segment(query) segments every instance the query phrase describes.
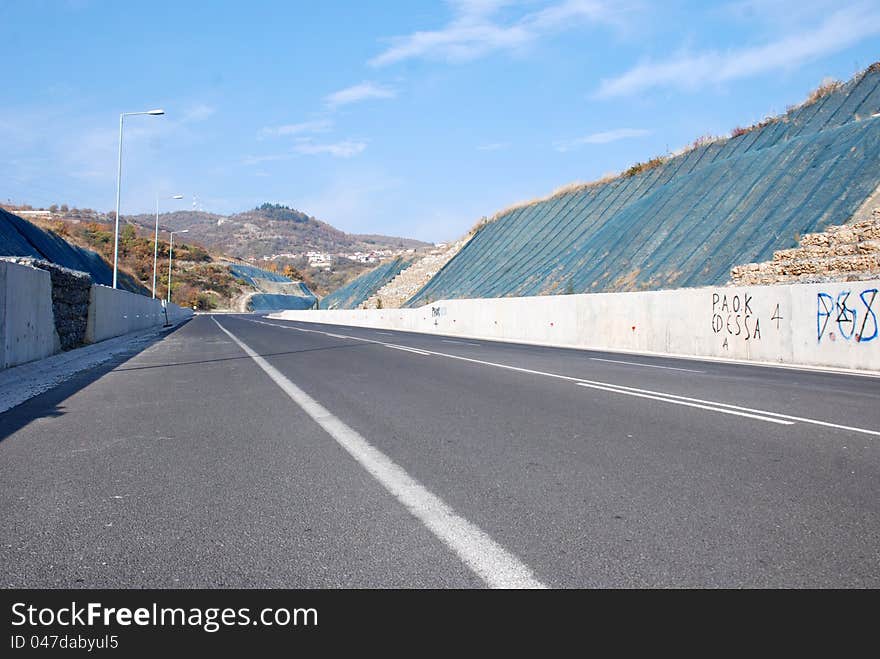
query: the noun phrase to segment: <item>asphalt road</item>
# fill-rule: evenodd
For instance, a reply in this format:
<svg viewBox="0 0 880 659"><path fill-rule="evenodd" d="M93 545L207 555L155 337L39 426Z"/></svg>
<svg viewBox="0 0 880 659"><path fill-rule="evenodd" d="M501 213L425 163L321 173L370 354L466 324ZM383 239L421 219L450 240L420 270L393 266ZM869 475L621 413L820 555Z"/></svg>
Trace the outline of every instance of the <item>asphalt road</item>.
<svg viewBox="0 0 880 659"><path fill-rule="evenodd" d="M880 378L810 371L561 349L221 315L198 317L134 356L99 367L0 415L0 585L7 587L655 587L880 587Z"/></svg>

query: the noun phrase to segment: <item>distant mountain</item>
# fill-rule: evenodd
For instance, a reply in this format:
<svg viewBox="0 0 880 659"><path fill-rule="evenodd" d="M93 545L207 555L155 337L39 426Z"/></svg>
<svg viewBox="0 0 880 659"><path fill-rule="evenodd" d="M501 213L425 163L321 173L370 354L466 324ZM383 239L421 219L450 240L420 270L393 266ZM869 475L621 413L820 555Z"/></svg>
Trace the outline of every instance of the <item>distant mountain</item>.
<svg viewBox="0 0 880 659"><path fill-rule="evenodd" d="M189 229L187 239L240 258L257 258L274 255L309 251L338 252L367 251L382 249L404 249L426 247L428 243L412 239L379 235L359 235L346 233L301 211L276 204L264 204L255 209L227 216L195 211L178 211L160 215L160 225L171 230ZM146 227L153 226L154 216L139 215L124 218Z"/></svg>

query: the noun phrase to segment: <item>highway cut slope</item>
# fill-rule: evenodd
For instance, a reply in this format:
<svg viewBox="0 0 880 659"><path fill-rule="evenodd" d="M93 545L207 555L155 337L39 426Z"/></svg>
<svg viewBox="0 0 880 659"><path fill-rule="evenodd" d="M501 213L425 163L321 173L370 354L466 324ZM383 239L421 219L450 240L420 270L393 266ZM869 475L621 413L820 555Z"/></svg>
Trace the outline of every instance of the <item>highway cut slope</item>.
<svg viewBox="0 0 880 659"><path fill-rule="evenodd" d="M304 282L295 282L282 274L238 263L231 263L229 269L233 276L243 281L259 292L247 296L247 311L266 312L284 310L299 310L310 309L315 305L317 298Z"/></svg>
<svg viewBox="0 0 880 659"><path fill-rule="evenodd" d="M642 290L713 285L726 282L733 266L770 259L774 250L795 247L798 236L848 222L880 186L880 66L876 64L846 84L811 103L731 137L706 143L674 157L656 159L611 180L572 188L542 201L515 207L482 226L472 240L405 305L415 307L441 299L542 295L547 294Z"/></svg>
<svg viewBox="0 0 880 659"><path fill-rule="evenodd" d="M71 244L53 232L47 231L16 215L0 209L0 256L8 256L31 257L47 261L74 270L88 273L96 284L107 286L112 284L112 267L96 252ZM119 287L129 291L141 294L149 294L148 290L127 273L119 272Z"/></svg>
<svg viewBox="0 0 880 659"><path fill-rule="evenodd" d="M412 261L398 257L392 260L382 264L358 277L322 299L320 303L320 309L354 309L359 307L384 286L404 270L412 266Z"/></svg>
<svg viewBox="0 0 880 659"><path fill-rule="evenodd" d="M870 377L541 347L236 316L202 315L134 357L91 371L0 415L0 515L0 583L5 586L295 587L672 586L880 586L880 380Z"/></svg>

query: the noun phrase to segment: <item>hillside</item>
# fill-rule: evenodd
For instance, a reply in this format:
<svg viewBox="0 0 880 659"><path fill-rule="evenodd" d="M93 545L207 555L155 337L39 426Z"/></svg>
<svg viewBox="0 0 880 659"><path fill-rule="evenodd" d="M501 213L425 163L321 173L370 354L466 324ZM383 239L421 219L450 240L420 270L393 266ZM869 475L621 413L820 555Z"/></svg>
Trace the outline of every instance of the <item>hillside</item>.
<svg viewBox="0 0 880 659"><path fill-rule="evenodd" d="M110 286L112 282L112 267L99 248L106 245L106 240L87 241L67 241L66 225L62 224L42 227L0 208L0 256L12 256L31 257L52 262L70 269L88 273L95 283ZM144 294L147 290L142 283L128 271L122 270L119 276L119 287L134 292Z"/></svg>
<svg viewBox="0 0 880 659"><path fill-rule="evenodd" d="M569 186L546 198L516 205L481 224L468 244L407 303L410 307L441 299L541 295L571 293L642 290L725 284L734 265L769 260L775 251L794 247L799 236L854 221L878 193L880 174L880 64L875 64L847 83L824 84L802 104L748 128L734 128L730 137L696 141L693 147L673 156L652 158L616 176L590 184Z"/></svg>
<svg viewBox="0 0 880 659"><path fill-rule="evenodd" d="M161 223L173 230L188 228L190 232L189 238L209 248L243 259L257 259L280 255L299 255L312 250L334 254L345 252L368 252L380 249L402 250L429 246L425 243L413 239L375 235L359 235L346 233L303 212L276 204L264 204L255 209L227 216L204 212L180 211L161 214ZM126 217L144 226L152 226L155 217L148 215Z"/></svg>
<svg viewBox="0 0 880 659"><path fill-rule="evenodd" d="M77 209L30 217L32 222L0 209L0 255L36 256L73 269L88 272L97 284L112 285L113 223L93 220L100 215L80 213ZM181 241L175 239L172 278L172 301L185 306L205 310L230 307L232 301L245 293L259 291L231 273L227 262L198 245ZM120 287L145 295L152 295L154 241L153 232L142 229L136 225L126 223L121 228L119 245ZM158 248L157 297L164 299L167 295L169 243L161 233ZM292 276L299 277L299 273L291 271Z"/></svg>

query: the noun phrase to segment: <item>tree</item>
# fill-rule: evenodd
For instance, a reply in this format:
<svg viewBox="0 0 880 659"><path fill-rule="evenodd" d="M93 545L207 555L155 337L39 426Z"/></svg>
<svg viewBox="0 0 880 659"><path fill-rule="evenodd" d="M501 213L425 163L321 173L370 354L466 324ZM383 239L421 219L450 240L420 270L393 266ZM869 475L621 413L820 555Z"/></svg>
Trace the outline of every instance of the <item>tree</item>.
<svg viewBox="0 0 880 659"><path fill-rule="evenodd" d="M57 213L58 209L58 206L55 204L51 204L48 209L50 213Z"/></svg>
<svg viewBox="0 0 880 659"><path fill-rule="evenodd" d="M69 208L67 204L62 204L60 207L61 212L66 213L70 212L69 211Z"/></svg>
<svg viewBox="0 0 880 659"><path fill-rule="evenodd" d="M126 243L133 242L137 238L137 234L134 226L130 224L127 224L123 226L121 233L121 240Z"/></svg>
<svg viewBox="0 0 880 659"><path fill-rule="evenodd" d="M288 263L284 268L282 272L283 276L294 281L302 280L302 277L298 270Z"/></svg>

